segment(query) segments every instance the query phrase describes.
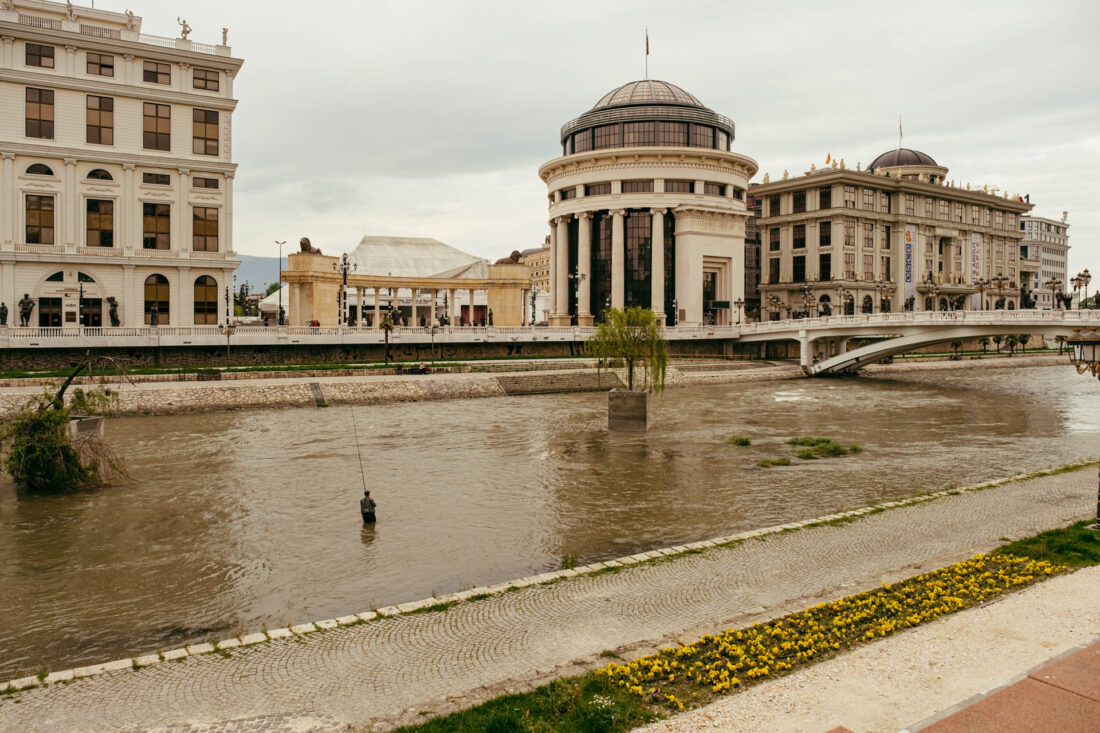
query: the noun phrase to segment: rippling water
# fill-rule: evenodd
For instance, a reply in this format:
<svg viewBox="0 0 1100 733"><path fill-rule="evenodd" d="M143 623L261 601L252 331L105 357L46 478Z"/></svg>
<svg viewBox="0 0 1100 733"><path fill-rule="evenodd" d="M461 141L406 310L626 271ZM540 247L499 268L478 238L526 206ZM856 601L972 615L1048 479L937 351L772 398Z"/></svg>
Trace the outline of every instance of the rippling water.
<svg viewBox="0 0 1100 733"><path fill-rule="evenodd" d="M0 677L95 662L233 634L340 615L557 568L566 554L588 561L814 516L956 484L961 485L1096 456L1100 392L1095 381L1064 367L914 373L899 377L768 382L672 389L655 401L653 428L645 435L607 434L605 395L582 394L117 419L108 422L107 437L125 458L135 481L79 496L18 499L8 479L0 479ZM785 439L811 433L863 446L859 455L766 469L756 467L758 459L791 454ZM358 431L367 484L380 505L378 525L364 528L357 510L363 484L354 432ZM723 445L731 433L751 436L749 449Z"/></svg>

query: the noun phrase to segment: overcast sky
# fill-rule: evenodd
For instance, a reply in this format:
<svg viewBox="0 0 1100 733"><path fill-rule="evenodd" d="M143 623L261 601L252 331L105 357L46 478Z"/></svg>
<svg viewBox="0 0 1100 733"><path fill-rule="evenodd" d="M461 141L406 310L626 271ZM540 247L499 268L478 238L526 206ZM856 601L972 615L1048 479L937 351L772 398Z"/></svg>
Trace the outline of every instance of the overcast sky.
<svg viewBox="0 0 1100 733"><path fill-rule="evenodd" d="M539 164L560 155L559 126L589 109L608 90L644 76L644 28L650 33L649 77L676 83L737 124L734 150L758 160L761 173L803 172L830 153L854 167L897 145L898 115L904 116L904 145L925 152L950 169L949 179L1030 194L1035 214L1057 218L1069 211L1072 274L1087 265L1100 276L1100 41L1100 4L1093 2L669 2L486 2L189 0L185 7L193 41L215 43L226 25L234 54L246 60L234 90L240 102L233 121L233 158L240 166L235 189L235 249L245 254L274 255L276 239L295 244L304 235L329 254L352 249L364 234L433 237L476 255L491 259L541 243L547 231L546 188L536 174ZM179 0L101 0L97 7L136 11L147 34L178 35Z"/></svg>

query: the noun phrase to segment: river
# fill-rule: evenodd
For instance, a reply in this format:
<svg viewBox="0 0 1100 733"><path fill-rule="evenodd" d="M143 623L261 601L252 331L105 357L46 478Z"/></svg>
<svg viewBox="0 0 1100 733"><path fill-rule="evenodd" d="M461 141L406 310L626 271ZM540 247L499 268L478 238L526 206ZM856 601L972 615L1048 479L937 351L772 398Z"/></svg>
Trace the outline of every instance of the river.
<svg viewBox="0 0 1100 733"><path fill-rule="evenodd" d="M107 438L124 458L134 480L81 495L47 498L18 498L8 478L0 479L0 679L118 658L251 631L337 616L555 569L568 554L586 562L806 518L955 485L959 486L1095 457L1100 426L1100 390L1094 380L1063 366L899 373L869 378L798 380L670 389L654 401L652 428L645 434L607 434L605 395L594 393L114 419L107 424ZM761 469L759 459L793 454L784 441L798 435L826 436L864 448L856 455ZM379 523L364 527L357 512L364 480L379 504ZM751 437L750 448L724 444L733 433Z"/></svg>

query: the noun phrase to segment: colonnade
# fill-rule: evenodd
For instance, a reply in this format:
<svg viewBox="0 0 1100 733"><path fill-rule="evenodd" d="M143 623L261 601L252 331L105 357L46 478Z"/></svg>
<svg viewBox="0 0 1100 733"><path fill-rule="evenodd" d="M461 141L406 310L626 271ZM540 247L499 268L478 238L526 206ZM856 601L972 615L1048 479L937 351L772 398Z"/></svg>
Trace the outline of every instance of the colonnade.
<svg viewBox="0 0 1100 733"><path fill-rule="evenodd" d="M577 280L577 323L583 327L594 323L591 300L592 224L593 211L583 211L575 214L568 214L551 219L550 257L552 270L551 279L551 325L570 325L569 281L571 277ZM664 217L668 211L667 207L647 208L651 218L651 282L650 305L660 323L664 321L665 293L665 230ZM626 209L613 209L608 211L612 218L611 255L611 308L624 309L626 276L625 227ZM577 249L577 272L569 273L569 223L574 217L578 220ZM582 282L590 285L581 288Z"/></svg>

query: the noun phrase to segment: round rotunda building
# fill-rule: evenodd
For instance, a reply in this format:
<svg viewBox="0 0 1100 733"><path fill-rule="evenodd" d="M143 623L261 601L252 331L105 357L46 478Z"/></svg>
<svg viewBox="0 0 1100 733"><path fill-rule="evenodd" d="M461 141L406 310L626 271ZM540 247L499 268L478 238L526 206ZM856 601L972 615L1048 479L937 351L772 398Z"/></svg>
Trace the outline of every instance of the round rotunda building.
<svg viewBox="0 0 1100 733"><path fill-rule="evenodd" d="M697 98L675 85L657 80L632 81L605 94L591 110L561 127L562 156L540 166L539 175L548 186L551 233L551 325L592 325L607 308L643 307L652 309L665 325L731 324L740 318L737 304L744 299L744 231L748 212L745 202L748 181L757 171L756 161L731 151L735 123L703 105Z"/></svg>

